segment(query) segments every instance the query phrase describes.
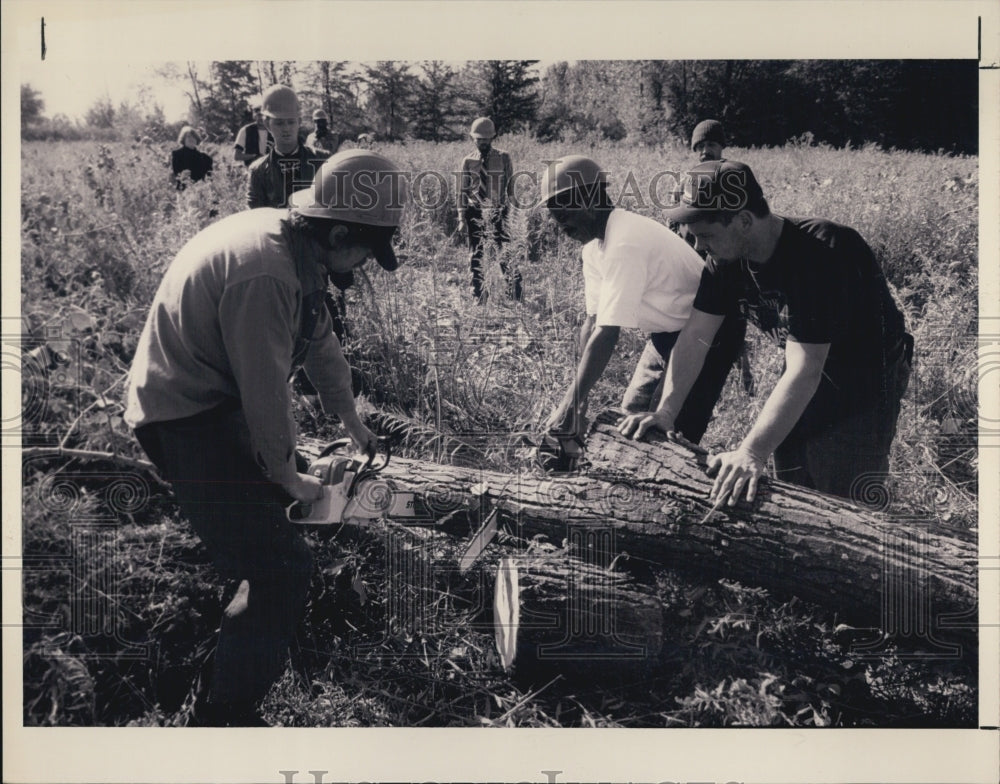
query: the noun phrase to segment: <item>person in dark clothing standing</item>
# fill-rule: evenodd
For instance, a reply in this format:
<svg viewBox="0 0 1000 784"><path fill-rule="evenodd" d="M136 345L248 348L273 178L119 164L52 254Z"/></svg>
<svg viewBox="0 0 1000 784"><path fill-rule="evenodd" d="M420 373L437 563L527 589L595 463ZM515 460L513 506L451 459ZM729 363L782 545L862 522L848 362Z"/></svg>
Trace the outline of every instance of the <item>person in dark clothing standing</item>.
<svg viewBox="0 0 1000 784"><path fill-rule="evenodd" d="M698 123L693 130L690 145L693 152L699 156L699 162L716 161L722 159L726 141L723 126L718 120L708 119Z"/></svg>
<svg viewBox="0 0 1000 784"><path fill-rule="evenodd" d="M854 229L823 219L782 217L771 212L751 168L737 161L713 161L697 166L684 176L680 205L666 212L669 218L687 225L697 245L709 253L690 317L679 336L669 360L662 397L655 413L629 415L620 425L621 433L639 438L652 426L670 433L723 316L736 307L784 352L785 368L752 428L735 450L713 456L708 463L717 474L709 500L734 505L743 493L752 502L767 460L773 455L776 478L839 496L858 500L867 484L884 481L902 399L909 381L914 345L872 249Z"/></svg>
<svg viewBox="0 0 1000 784"><path fill-rule="evenodd" d="M651 340L647 340L631 381L622 401L622 408L629 413L639 413L655 409L661 394L665 369L664 358ZM746 319L736 311L728 315L715 337L716 346L726 346L724 354L738 357L744 391L751 396L754 392L753 378L745 343ZM691 149L699 156L700 162L721 159L725 142L722 124L715 120L704 120L696 125L691 138ZM694 246L694 239L684 224L671 223L671 227L690 245ZM729 366L714 365L720 391L730 370ZM698 254L704 259L707 254L702 250ZM686 404L690 407L696 403L693 399Z"/></svg>
<svg viewBox="0 0 1000 784"><path fill-rule="evenodd" d="M283 85L274 85L266 91L263 98L262 111L267 129L274 141L273 147L268 154L250 164L247 181L247 206L251 209L262 207L282 208L287 207L289 198L295 190L312 181L327 156L299 143L300 107L298 97L292 89Z"/></svg>
<svg viewBox="0 0 1000 784"><path fill-rule="evenodd" d="M290 87L275 84L264 93L262 111L269 133L274 140L274 145L270 152L253 163L248 171L246 199L248 209L289 207L289 200L293 192L311 182L328 156L299 143L300 105L297 95ZM334 332L342 342L347 336L346 319L346 301L343 293L353 282L353 272L348 270L331 275L334 286L327 295L326 306L332 320ZM299 378L300 386L305 394L312 395L314 390L305 378Z"/></svg>
<svg viewBox="0 0 1000 784"><path fill-rule="evenodd" d="M464 157L461 169L461 180L458 195L458 231L468 230L473 297L480 302L484 301L482 260L484 243L491 240L500 246L508 240L506 225L508 215L510 190L512 186L513 170L510 154L492 147L495 131L494 123L489 118L481 117L472 122L470 134L477 147L477 153ZM501 267L507 282L508 294L518 302L522 296L522 280L520 272L516 268L512 269L506 261L501 260Z"/></svg>
<svg viewBox="0 0 1000 784"><path fill-rule="evenodd" d="M178 136L178 142L179 148L172 151L171 156L172 177L178 190L184 190L185 184L181 178L182 172L187 171L192 182L199 182L212 173L213 160L210 156L196 149L201 140L199 134L190 126L186 125L181 130Z"/></svg>
<svg viewBox="0 0 1000 784"><path fill-rule="evenodd" d="M312 118L315 128L306 138L305 144L319 153L329 156L337 152L340 146L340 136L332 132L329 126L329 119L327 113L321 109L317 109L312 114Z"/></svg>
<svg viewBox="0 0 1000 784"><path fill-rule="evenodd" d="M253 162L270 151L273 144L273 139L267 129L262 112L262 102L260 98L255 98L249 104L250 110L254 117L254 121L240 128L236 137L234 147L234 159L248 167Z"/></svg>

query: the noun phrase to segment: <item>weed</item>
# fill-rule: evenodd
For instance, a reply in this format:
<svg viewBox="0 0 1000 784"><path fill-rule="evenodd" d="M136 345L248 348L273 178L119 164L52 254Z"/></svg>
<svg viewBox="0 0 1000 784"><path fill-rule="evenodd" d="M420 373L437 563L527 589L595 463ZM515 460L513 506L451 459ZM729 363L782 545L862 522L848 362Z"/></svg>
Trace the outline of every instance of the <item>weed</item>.
<svg viewBox="0 0 1000 784"><path fill-rule="evenodd" d="M975 668L966 661L926 663L890 651L873 662L854 659L834 616L796 602L780 603L758 588L730 583L698 584L664 571L657 575L669 639L655 671L639 679L587 679L560 672L528 687L500 670L488 625L476 611L488 586L455 575L417 588L390 571L384 534L313 539L318 568L294 664L266 698L265 711L272 722L290 726L972 726L976 719ZM533 203L544 163L570 151L517 136L503 141L523 175L506 246L486 249L487 303L472 303L465 237L457 236L453 174L466 146L415 142L383 149L407 170L445 175L424 178L421 199L406 214L398 249L404 265L393 275L375 269L347 294L351 338L345 347L375 421L410 455L502 469L511 465L510 438L539 427L574 371L583 301L579 246L562 236ZM23 505L24 577L24 723L32 725L185 725L222 611L221 587L199 544L153 484L128 504L110 492L112 468L80 479L77 462L25 460ZM178 192L169 181L169 146L64 142L22 145L22 337L36 348L23 367L32 439L132 459L143 457L121 420L123 382L147 308L166 265L187 240L214 220L243 208L244 171L217 149L214 176ZM873 247L916 338L917 364L893 449L891 514L926 516L974 529L977 515L977 158L884 151L875 146L840 151L802 138L781 149L729 150L729 156L752 164L776 213L828 217L857 228ZM663 211L647 189L658 173L683 169L687 152L591 140L572 149L595 157L609 172L612 191L634 210L661 220ZM733 373L705 438L712 449L735 445L766 398L749 396ZM617 405L645 339L626 330L607 370L592 392L591 409ZM751 328L748 346L757 389L768 390L781 371L781 355ZM341 432L337 425L298 400L295 412L303 433L331 439ZM524 302L504 297L499 260L518 266L524 278ZM77 599L90 596L113 632L91 626ZM399 613L406 606L424 607L421 625ZM418 552L443 543L409 542Z"/></svg>

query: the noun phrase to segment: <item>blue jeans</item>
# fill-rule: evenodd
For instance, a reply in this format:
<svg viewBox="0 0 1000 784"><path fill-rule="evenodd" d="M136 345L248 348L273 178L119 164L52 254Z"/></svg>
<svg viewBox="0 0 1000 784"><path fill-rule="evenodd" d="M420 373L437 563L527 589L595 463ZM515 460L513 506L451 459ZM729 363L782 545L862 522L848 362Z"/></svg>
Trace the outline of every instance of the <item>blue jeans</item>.
<svg viewBox="0 0 1000 784"><path fill-rule="evenodd" d="M805 428L796 427L774 452L775 475L778 479L849 499L863 506L882 497L889 469L889 456L903 397L908 386L912 362L912 340L908 335L909 345L884 371L884 392L879 401L869 408L838 417L827 425L807 433Z"/></svg>
<svg viewBox="0 0 1000 784"><path fill-rule="evenodd" d="M726 316L705 358L704 364L675 421L675 429L691 442L698 443L704 435L731 368L738 358L745 339L746 321L736 316ZM656 409L661 396L666 366L679 332L664 332L651 335L645 346L622 400L621 408L628 413L641 413Z"/></svg>
<svg viewBox="0 0 1000 784"><path fill-rule="evenodd" d="M234 402L185 419L143 425L134 432L140 444L171 485L181 511L205 545L222 577L231 580L248 580L251 589L245 611L233 617L224 614L216 651L209 701L217 706L232 706L234 713L241 713L264 696L273 682L281 675L288 659L288 650L305 605L312 571L312 553L298 529L286 519L284 508L291 501L280 487L265 478L253 459L248 428L241 409Z"/></svg>

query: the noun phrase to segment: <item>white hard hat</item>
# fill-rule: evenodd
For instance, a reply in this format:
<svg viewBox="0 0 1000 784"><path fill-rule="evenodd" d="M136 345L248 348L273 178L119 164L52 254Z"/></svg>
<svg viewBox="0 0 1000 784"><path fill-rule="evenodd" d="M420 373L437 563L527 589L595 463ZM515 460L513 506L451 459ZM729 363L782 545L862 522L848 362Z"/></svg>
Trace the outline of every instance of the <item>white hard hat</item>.
<svg viewBox="0 0 1000 784"><path fill-rule="evenodd" d="M300 115L300 107L297 95L291 88L284 85L274 85L265 92L262 99L262 113L267 117L278 119L298 119Z"/></svg>
<svg viewBox="0 0 1000 784"><path fill-rule="evenodd" d="M365 149L353 149L335 154L325 162L315 177L312 186L292 194L289 205L305 216L383 227L398 227L401 223L407 196L407 183L400 168L383 156ZM385 269L392 270L399 265L388 242L385 247L375 248L375 258Z"/></svg>
<svg viewBox="0 0 1000 784"><path fill-rule="evenodd" d="M474 140L490 140L494 138L496 134L493 121L487 117L479 117L471 124L470 134Z"/></svg>

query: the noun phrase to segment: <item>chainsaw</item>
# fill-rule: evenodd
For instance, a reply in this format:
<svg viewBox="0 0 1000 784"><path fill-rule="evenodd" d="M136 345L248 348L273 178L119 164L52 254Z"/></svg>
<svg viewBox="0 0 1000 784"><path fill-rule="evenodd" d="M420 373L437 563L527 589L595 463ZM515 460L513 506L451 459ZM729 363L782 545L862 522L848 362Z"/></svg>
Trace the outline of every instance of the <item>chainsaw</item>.
<svg viewBox="0 0 1000 784"><path fill-rule="evenodd" d="M390 456L388 445L382 438L378 441L386 444L383 456L379 457L377 448L365 457L347 455L342 451L352 443L348 437L331 443L324 448L308 468L308 473L318 478L323 486L323 495L319 500L309 503L295 501L285 509L289 521L296 524L327 525L348 524L362 526L374 520L385 518L420 524L433 524L435 519L423 500L414 492L397 489L389 480L378 477L378 473L388 465ZM466 572L496 536L498 529L498 510L494 508L465 547L459 562L460 573Z"/></svg>
<svg viewBox="0 0 1000 784"><path fill-rule="evenodd" d="M352 444L351 439L345 438L333 442L324 448L309 466L308 473L321 481L323 493L320 499L311 503L295 501L286 508L286 516L290 522L299 524L328 525L348 524L361 525L381 518L403 518L414 522L420 520L429 521L433 519L415 493L398 489L390 481L377 476L389 464L390 454L386 441L378 440L385 445L383 454L379 456L377 448L366 456L348 455L343 451Z"/></svg>

